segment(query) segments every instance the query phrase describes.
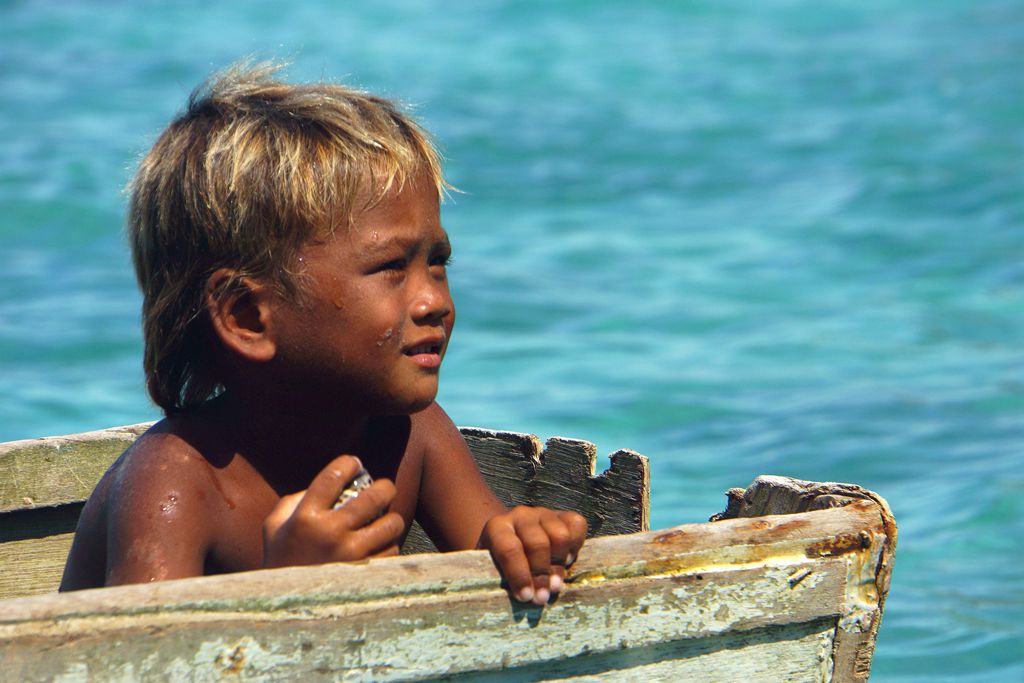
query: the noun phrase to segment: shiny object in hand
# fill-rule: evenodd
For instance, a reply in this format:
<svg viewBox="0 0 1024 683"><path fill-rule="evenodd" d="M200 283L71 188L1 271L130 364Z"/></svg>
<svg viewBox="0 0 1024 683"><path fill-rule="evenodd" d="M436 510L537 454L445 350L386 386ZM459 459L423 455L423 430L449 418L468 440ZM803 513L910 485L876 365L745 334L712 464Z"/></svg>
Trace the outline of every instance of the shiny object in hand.
<svg viewBox="0 0 1024 683"><path fill-rule="evenodd" d="M340 494L332 509L337 509L342 507L350 501L358 496L360 492L372 485L373 479L365 469L361 469L358 473Z"/></svg>

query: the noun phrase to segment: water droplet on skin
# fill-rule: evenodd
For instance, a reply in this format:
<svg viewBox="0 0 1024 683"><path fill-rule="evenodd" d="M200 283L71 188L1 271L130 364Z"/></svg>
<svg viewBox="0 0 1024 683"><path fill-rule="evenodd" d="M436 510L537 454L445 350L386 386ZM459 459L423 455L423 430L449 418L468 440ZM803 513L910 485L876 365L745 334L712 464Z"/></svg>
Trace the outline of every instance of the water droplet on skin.
<svg viewBox="0 0 1024 683"><path fill-rule="evenodd" d="M170 513L175 509L178 498L177 498L176 494L169 494L167 497L166 502L160 502L159 508L162 513Z"/></svg>

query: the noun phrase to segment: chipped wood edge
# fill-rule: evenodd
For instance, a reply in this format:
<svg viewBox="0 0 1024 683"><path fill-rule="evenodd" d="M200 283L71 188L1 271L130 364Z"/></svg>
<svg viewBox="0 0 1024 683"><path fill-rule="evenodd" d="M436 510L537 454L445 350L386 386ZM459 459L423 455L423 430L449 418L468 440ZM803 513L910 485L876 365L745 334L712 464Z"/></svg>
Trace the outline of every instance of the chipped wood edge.
<svg viewBox="0 0 1024 683"><path fill-rule="evenodd" d="M133 441L156 423L154 421L118 426L71 434L40 437L29 439L0 442L0 458L12 451L35 446L51 446L58 450L62 445L100 440L105 440L110 438L122 440Z"/></svg>
<svg viewBox="0 0 1024 683"><path fill-rule="evenodd" d="M600 530L590 526L589 537L611 533L629 533L649 530L650 483L648 458L634 451L622 449L612 454L610 467L596 476L597 446L586 440L557 436L551 437L544 443L534 434L464 426L459 429L491 486L507 506L521 504L546 505L593 515L595 502L585 495L588 491L603 490L617 492L616 501L620 506L609 529ZM435 552L436 548L419 525L413 522L402 548L403 554ZM502 482L489 479L496 461L501 472L499 479L518 476L525 487L515 495L503 489ZM576 490L580 495L574 504L545 495L558 486ZM557 462L562 466L568 466L565 480L550 478L557 471L552 463Z"/></svg>
<svg viewBox="0 0 1024 683"><path fill-rule="evenodd" d="M639 505L640 516L639 523L639 530L645 531L650 529L650 466L648 457L630 449L620 449L610 454L610 467L597 478L611 477L613 473L631 470L639 475L639 492L640 496Z"/></svg>
<svg viewBox="0 0 1024 683"><path fill-rule="evenodd" d="M860 540L873 551L854 556L850 563L847 590L847 613L837 624L833 648L834 682L839 683L859 683L868 679L875 646L890 585L898 534L897 526L887 501L876 493L857 485L834 482L813 482L775 475L760 475L745 489L734 488L726 492L727 510L711 517L710 522L719 522L730 519L758 517L768 510L778 513L795 513L846 506L856 501L867 501L872 504L880 520L879 532L870 541Z"/></svg>
<svg viewBox="0 0 1024 683"><path fill-rule="evenodd" d="M611 454L609 468L596 475L597 449L593 443L585 440L558 436L551 437L543 443L533 434L472 427L459 427L460 431L490 484L506 505L513 506L518 504L541 505L574 510L588 516L606 517L594 509L602 501L587 494L601 490L606 498L614 498L615 508L609 507L607 517L613 517L608 529L589 528L589 537L614 533L630 533L650 530L650 471L648 458L630 449L621 449ZM413 523L402 546L403 555L437 551L419 524ZM489 480L495 462L505 478L516 475L517 467L524 489L513 495L503 489L501 481ZM567 501L552 494L553 488L572 489L578 494L575 501Z"/></svg>

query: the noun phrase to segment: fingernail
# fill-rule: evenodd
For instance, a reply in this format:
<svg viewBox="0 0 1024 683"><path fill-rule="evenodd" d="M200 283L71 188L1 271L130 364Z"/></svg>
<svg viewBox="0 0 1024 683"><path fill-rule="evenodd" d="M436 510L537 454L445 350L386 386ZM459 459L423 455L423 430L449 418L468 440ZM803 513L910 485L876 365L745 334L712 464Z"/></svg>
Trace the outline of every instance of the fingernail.
<svg viewBox="0 0 1024 683"><path fill-rule="evenodd" d="M548 590L549 589L541 588L537 590L533 600L534 603L538 605L543 605L547 603L550 598L550 594Z"/></svg>
<svg viewBox="0 0 1024 683"><path fill-rule="evenodd" d="M520 590L516 598L521 602L529 602L533 600L534 596L534 591L532 587L528 586Z"/></svg>
<svg viewBox="0 0 1024 683"><path fill-rule="evenodd" d="M563 585L562 577L556 574L551 574L549 581L550 591L553 593L559 593Z"/></svg>
<svg viewBox="0 0 1024 683"><path fill-rule="evenodd" d="M569 553L566 557L565 562L565 566L568 567L572 565L575 560L575 556L573 553Z"/></svg>

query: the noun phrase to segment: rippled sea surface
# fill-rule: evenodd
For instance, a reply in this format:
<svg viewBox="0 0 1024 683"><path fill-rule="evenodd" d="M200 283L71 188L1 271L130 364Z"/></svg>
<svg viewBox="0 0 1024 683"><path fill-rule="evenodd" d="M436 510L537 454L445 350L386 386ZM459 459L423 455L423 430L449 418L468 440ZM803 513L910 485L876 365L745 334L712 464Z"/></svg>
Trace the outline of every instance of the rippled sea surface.
<svg viewBox="0 0 1024 683"><path fill-rule="evenodd" d="M444 373L441 401L457 423L588 438L606 452L625 446L650 455L653 471L652 522L656 527L703 520L724 506L723 491L765 473L858 483L888 498L900 526L898 558L875 661L873 681L987 681L1024 679L1024 4L1017 0L580 2L378 2L355 8L332 2L7 2L0 7L0 441L78 431L156 418L141 385L137 294L123 237L124 186L135 162L202 77L247 55L291 60L290 78L342 80L410 103L443 145L450 179L462 190L443 210L457 257L451 275L460 317Z"/></svg>

